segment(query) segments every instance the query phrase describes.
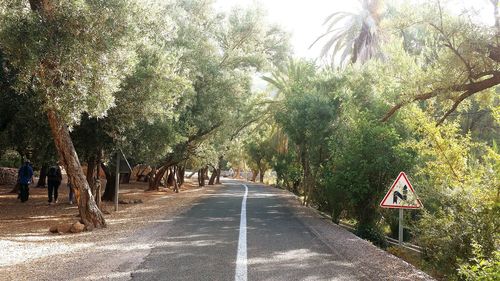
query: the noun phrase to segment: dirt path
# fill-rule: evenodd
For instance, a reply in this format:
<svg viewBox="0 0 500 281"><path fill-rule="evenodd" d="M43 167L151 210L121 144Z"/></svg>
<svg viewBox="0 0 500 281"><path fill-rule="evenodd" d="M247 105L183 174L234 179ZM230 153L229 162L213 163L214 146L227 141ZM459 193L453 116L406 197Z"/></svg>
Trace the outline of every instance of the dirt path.
<svg viewBox="0 0 500 281"><path fill-rule="evenodd" d="M144 203L140 204L120 204L118 212L114 212L112 204L106 203L105 209L111 213L105 216L108 223L108 228L85 233L60 235L48 233L49 227L60 222L73 222L78 220L77 216L78 212L77 207L68 203L65 185L61 186L59 204L48 206L47 201L46 189L32 188L30 192L30 201L23 203L16 199L16 194L7 194L11 187L0 187L0 275L3 280L46 280L42 277L47 274L47 281L51 275L45 269L56 268L64 262L75 262L79 259L85 259L85 255L92 255L95 265L90 268L83 266L75 266L74 276L87 276L87 272L97 270L99 265L108 268L112 266L112 262L107 260L110 256L103 256L100 263L97 253L104 253L111 248L120 249L120 243L126 243L129 255L120 255L122 259L130 259L130 254L139 254L141 250L130 246L132 242L137 242L145 239L154 234L142 233L148 224L156 223L168 215L174 216L186 210L204 194L218 188L217 186L199 189L188 182L182 189L180 193L176 194L169 190L157 192L144 192L146 183L135 183L121 186L120 199L142 199ZM87 270L79 274L75 273L82 270ZM88 280L99 280L99 278L91 278Z"/></svg>

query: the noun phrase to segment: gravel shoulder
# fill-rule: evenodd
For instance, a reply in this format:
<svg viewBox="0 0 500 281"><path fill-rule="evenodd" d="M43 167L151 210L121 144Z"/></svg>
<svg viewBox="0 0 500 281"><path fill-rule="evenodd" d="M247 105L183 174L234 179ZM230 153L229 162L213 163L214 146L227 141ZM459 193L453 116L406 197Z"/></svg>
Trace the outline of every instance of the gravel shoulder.
<svg viewBox="0 0 500 281"><path fill-rule="evenodd" d="M287 201L289 207L297 218L308 228L334 253L351 262L369 280L392 280L396 281L435 280L435 279L403 260L379 248L368 241L360 238L329 220L319 215L317 211L308 207L302 206L298 198L294 194L284 190L276 189Z"/></svg>

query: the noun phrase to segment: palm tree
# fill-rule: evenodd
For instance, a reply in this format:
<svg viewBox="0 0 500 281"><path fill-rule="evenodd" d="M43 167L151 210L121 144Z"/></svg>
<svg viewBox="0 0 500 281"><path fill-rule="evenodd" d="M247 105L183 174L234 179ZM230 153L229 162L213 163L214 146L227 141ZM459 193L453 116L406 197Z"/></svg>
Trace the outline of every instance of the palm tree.
<svg viewBox="0 0 500 281"><path fill-rule="evenodd" d="M337 12L330 15L326 18L324 23L327 27L327 31L314 41L311 47L325 37L330 37L322 49L321 56L324 57L333 48L332 54L334 57L340 54L340 63L343 64L350 57L350 63L354 63L358 62L362 63L379 54L379 45L381 32L380 27L380 23L382 15L383 0L359 0L361 7L358 13L342 12Z"/></svg>

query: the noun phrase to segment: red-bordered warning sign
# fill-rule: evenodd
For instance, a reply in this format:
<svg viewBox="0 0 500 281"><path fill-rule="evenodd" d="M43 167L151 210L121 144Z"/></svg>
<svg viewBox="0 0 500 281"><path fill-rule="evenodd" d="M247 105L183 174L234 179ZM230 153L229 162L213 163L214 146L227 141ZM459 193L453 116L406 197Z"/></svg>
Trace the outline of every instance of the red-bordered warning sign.
<svg viewBox="0 0 500 281"><path fill-rule="evenodd" d="M381 200L380 206L384 208L414 209L420 208L423 206L420 200L416 194L412 186L404 172L400 172L397 178L394 182L382 201Z"/></svg>

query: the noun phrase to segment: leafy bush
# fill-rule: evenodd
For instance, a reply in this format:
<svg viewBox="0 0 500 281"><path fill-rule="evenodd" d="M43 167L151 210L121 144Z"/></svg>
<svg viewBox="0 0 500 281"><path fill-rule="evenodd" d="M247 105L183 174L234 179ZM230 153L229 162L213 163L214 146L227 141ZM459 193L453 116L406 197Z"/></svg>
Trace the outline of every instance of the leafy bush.
<svg viewBox="0 0 500 281"><path fill-rule="evenodd" d="M8 150L1 155L0 156L0 167L7 167L16 168L20 166L22 161L20 160L22 160L18 153L12 150Z"/></svg>
<svg viewBox="0 0 500 281"><path fill-rule="evenodd" d="M277 185L283 187L292 192L298 195L300 193L299 188L302 176L302 171L300 165L297 161L293 161L296 159L296 155L291 149L285 154L279 154L276 156L274 168L277 174Z"/></svg>
<svg viewBox="0 0 500 281"><path fill-rule="evenodd" d="M498 171L500 160L500 155L492 148L483 143L471 140L470 136L461 134L459 126L453 122L436 127L434 123L417 111L413 115L420 116L418 123L413 123L417 137L407 143L418 152L417 165L414 170L415 178L414 184L423 202L425 208L420 219L414 225L418 242L423 248L423 258L435 269L444 275L448 280L459 280L458 270L463 261L483 257L487 259L493 258L493 254L500 246L500 235L498 230L500 226L500 207L498 195L500 191L500 175ZM480 246L480 252L474 249L475 244Z"/></svg>
<svg viewBox="0 0 500 281"><path fill-rule="evenodd" d="M500 280L500 250L496 250L493 254L493 257L489 259L481 256L481 252L480 247L476 247L475 252L476 258L471 259L469 263L462 264L459 270L460 277L468 281L493 281Z"/></svg>
<svg viewBox="0 0 500 281"><path fill-rule="evenodd" d="M436 268L437 268L450 279L456 278L457 269L460 263L464 260L474 259L477 255L474 251L474 243L481 245L481 256L490 257L498 245L499 239L499 235L497 231L499 226L498 220L499 214L498 210L491 208L491 204L483 205L476 204L481 198L465 192L456 192L449 195L440 195L443 208L433 213L425 212L422 218L418 223L418 239L420 244L424 250L424 258Z"/></svg>
<svg viewBox="0 0 500 281"><path fill-rule="evenodd" d="M376 245L385 249L388 245L387 241L382 230L376 225L359 224L358 226L355 234L360 237L368 240L372 242Z"/></svg>

